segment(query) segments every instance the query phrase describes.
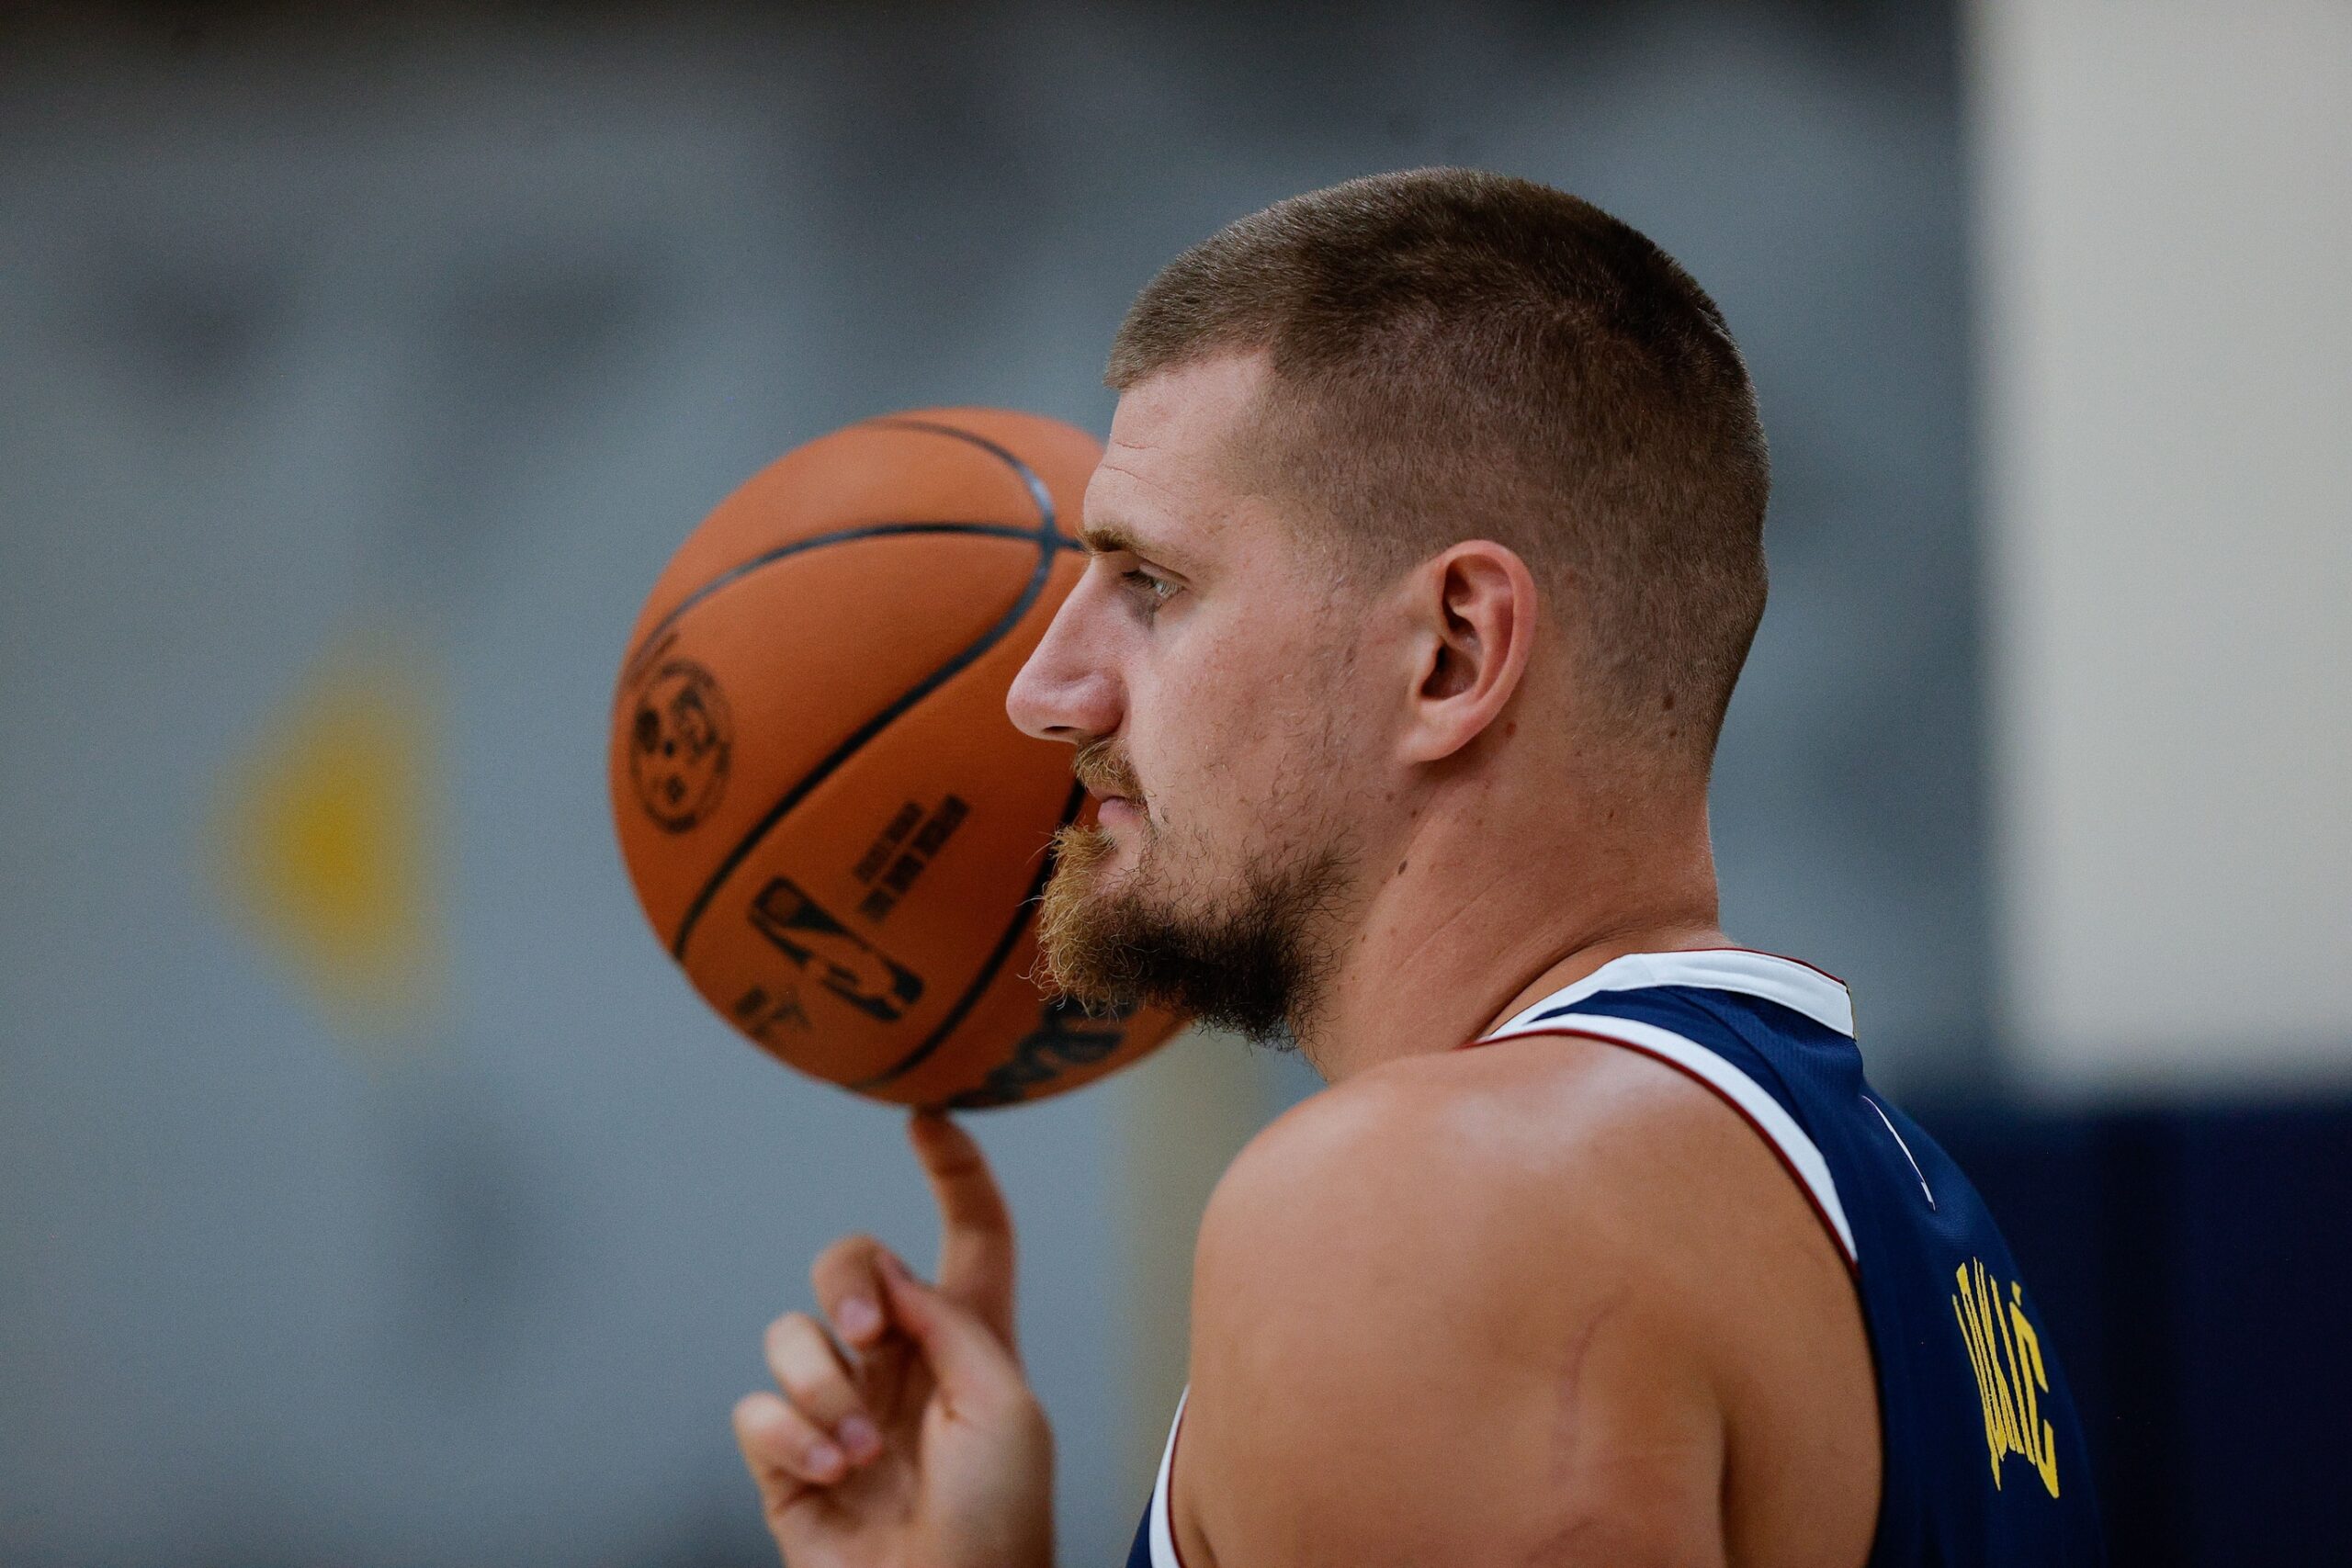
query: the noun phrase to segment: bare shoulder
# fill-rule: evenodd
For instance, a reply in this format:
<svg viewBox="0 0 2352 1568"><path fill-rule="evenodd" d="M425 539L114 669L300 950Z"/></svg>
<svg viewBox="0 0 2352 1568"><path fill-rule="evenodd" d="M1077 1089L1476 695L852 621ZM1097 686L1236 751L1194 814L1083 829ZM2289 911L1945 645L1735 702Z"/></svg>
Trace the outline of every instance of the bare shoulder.
<svg viewBox="0 0 2352 1568"><path fill-rule="evenodd" d="M1203 1268L1219 1265L1227 1247L1296 1247L1334 1266L1426 1248L1440 1256L1487 1253L1503 1268L1495 1287L1524 1294L1532 1274L1586 1273L1627 1247L1655 1258L1662 1235L1675 1235L1685 1252L1754 1235L1752 1224L1715 1227L1693 1211L1692 1200L1725 1183L1781 1179L1771 1153L1714 1093L1663 1063L1594 1041L1544 1036L1413 1057L1385 1065L1313 1097L1272 1122L1237 1158L1213 1197L1203 1228ZM1792 1218L1811 1224L1802 1201L1787 1206Z"/></svg>
<svg viewBox="0 0 2352 1568"><path fill-rule="evenodd" d="M1710 1089L1660 1062L1593 1041L1543 1036L1396 1061L1324 1091L1274 1122L1238 1158L1213 1197L1199 1236L1193 1299L1193 1390L1178 1476L1180 1527L1213 1562L1289 1540L1347 1540L1357 1562L1535 1554L1568 1532L1598 1560L1719 1561L1748 1527L1724 1515L1724 1496L1769 1494L1771 1514L1803 1500L1775 1466L1846 1471L1874 1459L1868 1350L1842 1258L1769 1146ZM1838 1452L1815 1451L1791 1424L1817 1426Z"/></svg>

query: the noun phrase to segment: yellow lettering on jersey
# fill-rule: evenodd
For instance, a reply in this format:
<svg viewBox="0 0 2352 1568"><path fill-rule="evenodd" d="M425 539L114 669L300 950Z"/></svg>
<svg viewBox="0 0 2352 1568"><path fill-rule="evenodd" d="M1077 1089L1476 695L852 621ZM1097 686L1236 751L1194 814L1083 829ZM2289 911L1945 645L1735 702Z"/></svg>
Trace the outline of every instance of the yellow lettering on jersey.
<svg viewBox="0 0 2352 1568"><path fill-rule="evenodd" d="M1957 1290L1951 1300L1979 1392L1990 1463L1996 1489L2000 1486L2003 1461L2011 1454L2026 1459L2053 1499L2060 1495L2053 1428L2041 1415L2040 1395L2049 1391L2048 1374L2038 1335L2023 1311L2021 1284L2012 1280L2007 1303L1981 1260L1972 1259L1955 1271Z"/></svg>

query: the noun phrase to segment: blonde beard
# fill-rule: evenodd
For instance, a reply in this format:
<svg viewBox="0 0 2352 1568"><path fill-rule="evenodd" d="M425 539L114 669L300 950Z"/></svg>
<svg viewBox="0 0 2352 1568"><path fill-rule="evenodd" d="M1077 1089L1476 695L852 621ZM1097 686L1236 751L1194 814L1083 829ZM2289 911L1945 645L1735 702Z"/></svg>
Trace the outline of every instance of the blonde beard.
<svg viewBox="0 0 2352 1568"><path fill-rule="evenodd" d="M1332 966L1326 918L1344 884L1348 863L1336 851L1253 858L1237 888L1193 914L1149 899L1154 884L1165 881L1148 840L1136 865L1114 886L1102 886L1104 869L1118 849L1100 827L1064 828L1055 840L1056 869L1040 900L1038 980L1091 1011L1117 1010L1148 1000L1280 1048L1295 1043L1295 1025L1312 1010Z"/></svg>
<svg viewBox="0 0 2352 1568"><path fill-rule="evenodd" d="M1132 999L1118 995L1102 952L1108 944L1106 910L1095 885L1102 867L1115 856L1116 847L1108 831L1099 827L1072 825L1058 829L1049 850L1055 868L1042 894L1037 927L1039 955L1035 976L1040 985L1092 1010L1116 1006Z"/></svg>

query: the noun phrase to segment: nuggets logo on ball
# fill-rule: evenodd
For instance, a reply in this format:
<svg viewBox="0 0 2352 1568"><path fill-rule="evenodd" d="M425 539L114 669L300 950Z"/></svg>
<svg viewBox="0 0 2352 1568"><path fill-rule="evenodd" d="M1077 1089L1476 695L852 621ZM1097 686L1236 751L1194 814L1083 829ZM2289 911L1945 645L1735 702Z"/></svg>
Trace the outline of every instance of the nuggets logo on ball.
<svg viewBox="0 0 2352 1568"><path fill-rule="evenodd" d="M713 676L695 661L680 659L662 662L640 686L631 724L630 766L638 798L655 821L670 832L683 832L698 824L718 802L727 782L731 738L727 707Z"/></svg>

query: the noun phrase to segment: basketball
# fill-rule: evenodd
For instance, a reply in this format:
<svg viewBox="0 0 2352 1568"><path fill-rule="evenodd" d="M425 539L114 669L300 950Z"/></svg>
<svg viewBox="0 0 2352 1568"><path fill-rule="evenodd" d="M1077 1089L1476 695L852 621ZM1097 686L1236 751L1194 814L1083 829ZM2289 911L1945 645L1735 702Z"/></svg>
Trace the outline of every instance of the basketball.
<svg viewBox="0 0 2352 1568"><path fill-rule="evenodd" d="M1091 1016L1036 988L1035 918L1055 831L1091 812L1064 746L1023 736L1003 711L1010 684L1085 566L1073 523L1101 446L1087 433L1040 416L959 408L874 418L808 443L758 473L691 534L663 571L632 629L616 692L609 750L610 793L623 861L652 929L706 1001L763 1050L797 1068L870 1098L908 1105L976 1109L1043 1097L1099 1078L1156 1048L1180 1021L1149 1009L1127 1017Z"/></svg>

